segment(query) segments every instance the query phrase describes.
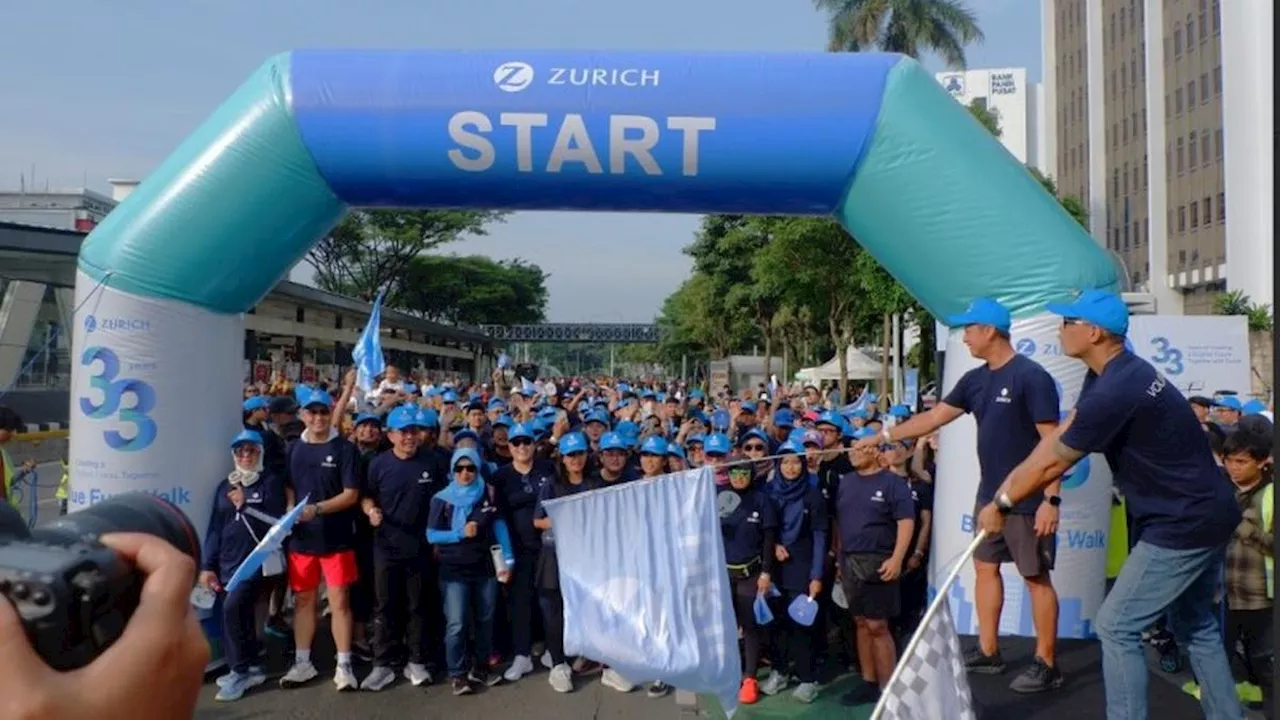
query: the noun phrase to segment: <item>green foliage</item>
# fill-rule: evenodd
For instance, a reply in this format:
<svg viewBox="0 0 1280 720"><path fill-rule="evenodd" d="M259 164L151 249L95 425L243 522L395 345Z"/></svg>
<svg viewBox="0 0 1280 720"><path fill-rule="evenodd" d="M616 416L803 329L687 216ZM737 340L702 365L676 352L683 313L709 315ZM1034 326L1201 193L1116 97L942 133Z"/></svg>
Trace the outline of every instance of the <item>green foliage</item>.
<svg viewBox="0 0 1280 720"><path fill-rule="evenodd" d="M1253 303L1250 297L1241 290L1233 290L1217 294L1214 299L1214 310L1217 315L1242 315L1247 317L1248 329L1252 331L1271 331L1274 326L1274 319L1271 305L1263 303Z"/></svg>
<svg viewBox="0 0 1280 720"><path fill-rule="evenodd" d="M984 99L975 99L969 103L967 107L971 114L994 136L998 138L1002 137L1002 130L998 109L989 107Z"/></svg>
<svg viewBox="0 0 1280 720"><path fill-rule="evenodd" d="M816 8L827 13L829 20L829 51L860 51L874 49L905 54L918 59L926 52L937 55L949 68L965 68L966 62L965 46L982 42L983 34L978 25L976 15L962 0L815 0Z"/></svg>
<svg viewBox="0 0 1280 720"><path fill-rule="evenodd" d="M418 255L409 262L398 290L389 300L389 304L438 322L473 325L538 323L544 321L548 297L546 284L547 275L539 266L520 259L497 261L481 256Z"/></svg>
<svg viewBox="0 0 1280 720"><path fill-rule="evenodd" d="M314 268L316 285L325 290L372 301L380 290L387 289L389 297L395 294L411 261L428 250L457 240L467 235L485 235L487 224L503 220L503 214L489 211L441 211L357 210L348 214L339 225L309 251L305 259Z"/></svg>

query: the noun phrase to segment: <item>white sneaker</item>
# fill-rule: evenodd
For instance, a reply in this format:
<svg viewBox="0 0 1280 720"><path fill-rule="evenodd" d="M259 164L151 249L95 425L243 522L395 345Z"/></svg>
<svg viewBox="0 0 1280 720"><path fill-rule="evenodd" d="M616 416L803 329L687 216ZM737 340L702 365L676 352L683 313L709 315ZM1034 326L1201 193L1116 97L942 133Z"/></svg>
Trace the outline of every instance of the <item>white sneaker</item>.
<svg viewBox="0 0 1280 720"><path fill-rule="evenodd" d="M357 691L360 687L352 668L349 664L340 664L336 667L333 681L336 687L340 691Z"/></svg>
<svg viewBox="0 0 1280 720"><path fill-rule="evenodd" d="M534 667L529 656L523 655L518 655L514 659L508 669L504 672L503 677L507 682L515 682L519 680L524 676L533 672Z"/></svg>
<svg viewBox="0 0 1280 720"><path fill-rule="evenodd" d="M776 670L772 670L768 677L760 686L760 691L768 696L776 695L787 688L788 682L788 677Z"/></svg>
<svg viewBox="0 0 1280 720"><path fill-rule="evenodd" d="M608 668L603 671L601 681L606 686L623 693L628 693L634 690L635 686L624 678L612 668Z"/></svg>
<svg viewBox="0 0 1280 720"><path fill-rule="evenodd" d="M551 668L549 675L549 683L555 691L562 693L568 693L573 690L572 671L568 664L562 663Z"/></svg>
<svg viewBox="0 0 1280 720"><path fill-rule="evenodd" d="M410 681L413 686L419 687L433 683L433 678L426 666L421 663L408 663L403 672L403 676Z"/></svg>
<svg viewBox="0 0 1280 720"><path fill-rule="evenodd" d="M554 663L549 651L544 651L541 657L541 664L549 670L555 667Z"/></svg>
<svg viewBox="0 0 1280 720"><path fill-rule="evenodd" d="M818 686L813 683L801 683L793 692L793 697L799 701L807 704L813 702L818 695L819 691Z"/></svg>
<svg viewBox="0 0 1280 720"><path fill-rule="evenodd" d="M376 666L372 670L360 684L359 689L366 691L376 692L385 688L393 682L395 678L394 672L390 668L383 666ZM338 684L338 677L335 673L335 684ZM339 684L339 690L344 689Z"/></svg>
<svg viewBox="0 0 1280 720"><path fill-rule="evenodd" d="M281 688L286 689L295 688L305 684L318 677L318 672L314 666L310 661L295 661L293 665L279 681Z"/></svg>

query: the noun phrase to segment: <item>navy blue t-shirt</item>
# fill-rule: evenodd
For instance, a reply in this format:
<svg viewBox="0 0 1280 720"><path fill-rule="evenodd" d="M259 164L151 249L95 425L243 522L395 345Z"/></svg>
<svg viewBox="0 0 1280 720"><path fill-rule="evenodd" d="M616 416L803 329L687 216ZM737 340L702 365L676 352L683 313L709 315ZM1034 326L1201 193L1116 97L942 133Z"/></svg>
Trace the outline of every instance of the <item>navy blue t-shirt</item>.
<svg viewBox="0 0 1280 720"><path fill-rule="evenodd" d="M753 487L741 491L726 486L717 493L717 504L720 514L721 528L727 565L741 565L762 558L766 531L776 531L779 522L773 502L764 491Z"/></svg>
<svg viewBox="0 0 1280 720"><path fill-rule="evenodd" d="M933 513L934 494L932 484L916 479L909 479L909 487L915 507L915 524L910 548L913 552L917 545L919 536L923 528L922 519L922 513L926 512ZM929 553L926 553L926 560Z"/></svg>
<svg viewBox="0 0 1280 720"><path fill-rule="evenodd" d="M354 444L341 437L335 437L324 443L310 443L300 439L289 446L287 483L294 489L296 503L309 496L308 502L314 504L336 497L347 489L359 490L361 483L357 471L357 451ZM312 555L325 555L354 548L354 518L357 511L354 507L345 511L315 517L310 522L299 522L294 528L289 539L289 551Z"/></svg>
<svg viewBox="0 0 1280 720"><path fill-rule="evenodd" d="M435 544L436 555L439 562L441 579L477 579L493 576L495 572L490 548L499 542L495 524L504 517L505 511L502 505L502 497L492 485L488 485L480 499L471 509L466 521L477 523L478 533L472 538L458 538L458 542ZM428 531L452 532L454 506L440 497L432 496L429 507Z"/></svg>
<svg viewBox="0 0 1280 720"><path fill-rule="evenodd" d="M224 478L216 488L211 516L205 540L202 569L214 571L222 582L226 583L271 527L270 523L238 511L227 496L232 489L230 482ZM251 508L271 517L279 517L287 512L283 476L265 470L253 485L243 489L245 509Z"/></svg>
<svg viewBox="0 0 1280 720"><path fill-rule="evenodd" d="M387 559L404 560L418 556L424 544L430 498L446 485L447 470L439 464L433 454L421 450L410 458L402 459L390 449L377 455L369 464L366 491L367 495L382 512L382 522L374 531L374 547L377 554Z"/></svg>
<svg viewBox="0 0 1280 720"><path fill-rule="evenodd" d="M556 475L555 466L548 461L535 459L528 474L520 474L513 462L501 466L491 480L504 497L513 536L514 551L523 554L533 554L539 552L542 546L541 531L532 526L540 492L545 484L554 482Z"/></svg>
<svg viewBox="0 0 1280 720"><path fill-rule="evenodd" d="M641 478L643 473L636 467L629 464L623 468L619 478L611 481L604 478L603 472L603 468L597 468L595 472L589 474L603 486L610 486L634 481Z"/></svg>
<svg viewBox="0 0 1280 720"><path fill-rule="evenodd" d="M560 482L554 477L540 487L534 513L534 519L546 519L548 514L543 506L544 502L550 500L587 492L603 487L598 478L584 477L583 482L576 485L568 482ZM541 531L541 543L545 546L554 548L554 527L550 530Z"/></svg>
<svg viewBox="0 0 1280 720"><path fill-rule="evenodd" d="M841 553L865 553L892 554L896 546L898 520L914 518L916 509L907 480L887 470L880 470L864 476L856 471L842 476L837 487L835 500L836 520L840 534Z"/></svg>
<svg viewBox="0 0 1280 720"><path fill-rule="evenodd" d="M1133 522L1131 538L1169 549L1188 549L1218 546L1228 541L1241 519L1232 484L1225 481L1213 458L1208 439L1182 393L1150 364L1126 350L1109 361L1100 375L1088 372L1071 424L1060 438L1063 444L1080 452L1104 452Z"/></svg>
<svg viewBox="0 0 1280 720"><path fill-rule="evenodd" d="M1011 471L1030 455L1041 439L1036 423L1057 423L1060 417L1058 392L1052 376L1035 361L1019 354L998 369L992 370L984 364L965 373L942 402L974 415L977 425L977 447L981 476L976 501L980 505L988 505ZM1043 500L1043 492L1038 492L1018 503L1012 512L1016 514L1034 514Z"/></svg>

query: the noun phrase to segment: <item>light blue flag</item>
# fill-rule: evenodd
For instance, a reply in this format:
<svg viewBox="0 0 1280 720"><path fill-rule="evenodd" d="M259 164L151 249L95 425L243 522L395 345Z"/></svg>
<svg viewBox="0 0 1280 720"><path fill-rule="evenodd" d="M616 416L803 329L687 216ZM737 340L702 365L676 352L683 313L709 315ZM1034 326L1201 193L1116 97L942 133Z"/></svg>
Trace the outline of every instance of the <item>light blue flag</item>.
<svg viewBox="0 0 1280 720"><path fill-rule="evenodd" d="M380 342L380 318L384 292L380 291L374 303L370 317L353 350L352 357L357 369L357 386L369 393L373 390L374 379L385 371L385 361Z"/></svg>
<svg viewBox="0 0 1280 720"><path fill-rule="evenodd" d="M659 680L683 690L715 694L728 715L735 711L742 670L729 582L725 567L713 471L703 468L553 500L544 504L554 528L564 606L566 655L580 655L604 663L633 683Z"/></svg>

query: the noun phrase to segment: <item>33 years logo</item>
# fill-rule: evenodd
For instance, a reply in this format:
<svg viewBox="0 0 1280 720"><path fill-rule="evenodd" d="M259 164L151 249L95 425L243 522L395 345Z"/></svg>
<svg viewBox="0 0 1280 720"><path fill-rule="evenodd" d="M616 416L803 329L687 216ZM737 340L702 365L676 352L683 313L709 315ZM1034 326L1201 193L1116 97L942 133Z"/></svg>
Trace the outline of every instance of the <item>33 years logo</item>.
<svg viewBox="0 0 1280 720"><path fill-rule="evenodd" d="M1151 338L1150 344L1157 351L1148 358L1153 364L1167 376L1173 377L1181 374L1185 371L1183 351L1173 345L1168 338L1161 336Z"/></svg>
<svg viewBox="0 0 1280 720"><path fill-rule="evenodd" d="M107 446L122 452L135 452L145 449L154 442L157 431L156 423L148 414L154 410L157 395L150 385L138 379L119 377L121 365L118 355L110 349L99 346L92 346L85 349L81 357L81 366L91 368L96 363L100 363L100 371L89 376L89 387L102 393L102 403L97 403L88 396L79 397L79 408L88 419L99 420L116 418L119 422L132 425L135 431L130 438L116 430L108 430L103 433ZM132 396L132 403L126 407L124 400L126 396Z"/></svg>

